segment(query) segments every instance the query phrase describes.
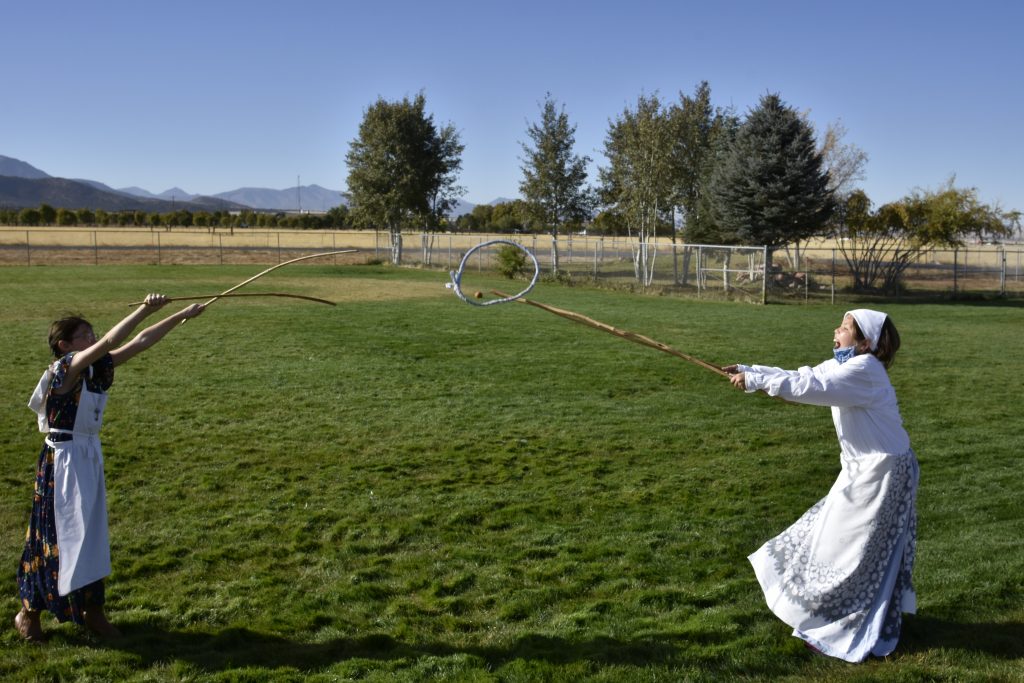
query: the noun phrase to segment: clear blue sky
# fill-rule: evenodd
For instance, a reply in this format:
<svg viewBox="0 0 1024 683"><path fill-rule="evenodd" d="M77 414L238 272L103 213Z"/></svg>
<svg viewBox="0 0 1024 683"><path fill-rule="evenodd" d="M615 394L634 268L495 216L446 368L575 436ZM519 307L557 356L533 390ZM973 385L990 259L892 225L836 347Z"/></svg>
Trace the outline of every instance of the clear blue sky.
<svg viewBox="0 0 1024 683"><path fill-rule="evenodd" d="M863 187L877 204L900 198L915 188L934 189L955 173L957 186L976 187L983 201L1024 211L1024 4L1015 0L844 2L813 1L651 2L470 1L358 2L178 0L174 1L4 2L0 46L0 154L21 159L55 176L98 180L116 188L134 185L159 193L176 185L191 193L213 194L247 186L283 189L302 183L344 190L347 171L343 160L366 108L379 97L394 101L423 91L436 123L454 123L465 145L461 182L471 203L518 196L521 148L528 122L539 120L539 104L550 91L576 126L577 153L591 156L594 182L609 122L644 93L670 101L707 79L714 104L746 112L771 91L809 116L819 130L839 119L848 130L846 140L870 155Z"/></svg>

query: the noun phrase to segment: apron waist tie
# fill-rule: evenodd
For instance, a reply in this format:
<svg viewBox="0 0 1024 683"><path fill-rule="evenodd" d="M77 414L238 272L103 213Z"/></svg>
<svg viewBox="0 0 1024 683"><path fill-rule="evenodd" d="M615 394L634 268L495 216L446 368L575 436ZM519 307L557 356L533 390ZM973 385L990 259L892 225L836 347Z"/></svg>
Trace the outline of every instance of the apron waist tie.
<svg viewBox="0 0 1024 683"><path fill-rule="evenodd" d="M46 440L53 442L61 442L73 439L73 432L69 430L59 429L50 429Z"/></svg>
<svg viewBox="0 0 1024 683"><path fill-rule="evenodd" d="M75 436L75 432L63 429L50 429L46 438L46 441L53 442L63 442L72 440ZM79 433L78 437L93 437L99 435L93 434Z"/></svg>

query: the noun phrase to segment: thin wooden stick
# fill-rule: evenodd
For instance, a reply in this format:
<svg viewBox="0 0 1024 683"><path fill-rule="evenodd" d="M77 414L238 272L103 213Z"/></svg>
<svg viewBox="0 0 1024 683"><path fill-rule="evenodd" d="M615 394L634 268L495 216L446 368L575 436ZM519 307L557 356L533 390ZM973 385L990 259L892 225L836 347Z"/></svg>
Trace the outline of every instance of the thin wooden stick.
<svg viewBox="0 0 1024 683"><path fill-rule="evenodd" d="M209 305L218 299L250 283L276 269L290 264L309 259L339 254L352 253L359 250L354 249L343 250L319 253L300 257L281 263L266 269L254 276L232 287L220 294L212 297L205 305Z"/></svg>
<svg viewBox="0 0 1024 683"><path fill-rule="evenodd" d="M616 328L578 313L519 297L516 301L537 307L554 314L581 324L595 328L627 340L659 350L687 361L721 376L729 378L729 374L719 367L690 355L677 350L667 345L640 334ZM496 296L507 297L508 295L496 290L491 290Z"/></svg>
<svg viewBox="0 0 1024 683"><path fill-rule="evenodd" d="M241 297L266 297L268 296L292 298L306 300L325 304L335 306L334 302L328 300L307 296L287 293L269 292L264 293L243 293L210 295L212 294L180 297L166 297L167 302L196 300L201 299L206 299L210 297L226 298ZM145 302L132 302L127 306L135 306L143 304Z"/></svg>
<svg viewBox="0 0 1024 683"><path fill-rule="evenodd" d="M207 306L211 304L219 298L223 297L267 274L276 269L290 264L309 259L339 254L352 253L359 251L356 249L347 249L313 254L296 258L273 266L240 283L209 299L203 306ZM188 320L187 318L182 320L180 324L185 324Z"/></svg>

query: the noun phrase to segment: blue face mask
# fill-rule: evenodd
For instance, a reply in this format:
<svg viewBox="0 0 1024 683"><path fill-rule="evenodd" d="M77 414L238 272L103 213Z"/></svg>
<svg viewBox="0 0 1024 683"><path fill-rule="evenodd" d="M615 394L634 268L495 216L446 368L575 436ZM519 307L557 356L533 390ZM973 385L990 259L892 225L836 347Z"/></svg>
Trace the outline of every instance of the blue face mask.
<svg viewBox="0 0 1024 683"><path fill-rule="evenodd" d="M844 363L855 355L856 347L854 346L849 346L843 348L833 349L834 357L840 365Z"/></svg>

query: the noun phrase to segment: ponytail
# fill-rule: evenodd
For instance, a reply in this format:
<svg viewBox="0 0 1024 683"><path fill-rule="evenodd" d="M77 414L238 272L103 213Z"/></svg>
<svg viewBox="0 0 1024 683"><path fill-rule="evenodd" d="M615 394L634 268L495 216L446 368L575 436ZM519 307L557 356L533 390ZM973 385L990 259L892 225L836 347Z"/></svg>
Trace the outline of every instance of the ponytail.
<svg viewBox="0 0 1024 683"><path fill-rule="evenodd" d="M886 316L884 323L883 323L876 349L872 353L888 369L894 361L895 356L900 347L900 336L895 326L890 317Z"/></svg>
<svg viewBox="0 0 1024 683"><path fill-rule="evenodd" d="M60 358L64 355L59 346L59 341L70 342L76 330L82 325L89 325L88 321L78 315L71 314L55 321L51 324L48 336L48 344L55 358Z"/></svg>

